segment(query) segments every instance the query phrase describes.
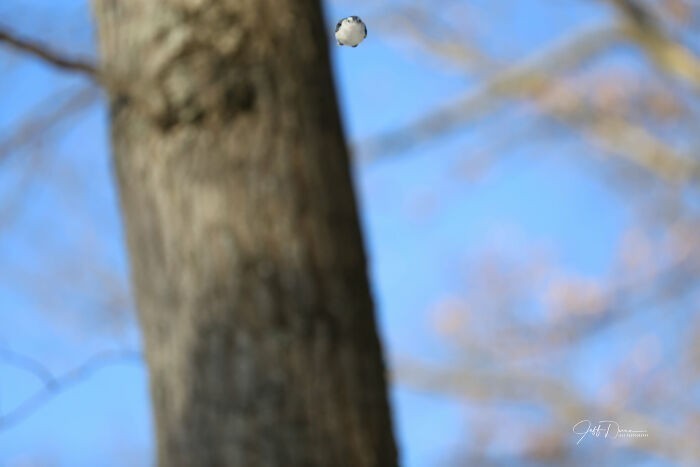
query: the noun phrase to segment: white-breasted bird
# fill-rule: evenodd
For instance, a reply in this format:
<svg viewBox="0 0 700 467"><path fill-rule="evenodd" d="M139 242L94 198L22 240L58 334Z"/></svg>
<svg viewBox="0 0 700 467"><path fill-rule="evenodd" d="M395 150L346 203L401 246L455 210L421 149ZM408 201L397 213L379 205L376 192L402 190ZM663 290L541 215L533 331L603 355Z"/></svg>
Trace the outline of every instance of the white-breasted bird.
<svg viewBox="0 0 700 467"><path fill-rule="evenodd" d="M367 29L365 23L357 16L350 16L340 20L337 24L335 30L335 35L338 46L348 45L352 47L356 47L367 37Z"/></svg>

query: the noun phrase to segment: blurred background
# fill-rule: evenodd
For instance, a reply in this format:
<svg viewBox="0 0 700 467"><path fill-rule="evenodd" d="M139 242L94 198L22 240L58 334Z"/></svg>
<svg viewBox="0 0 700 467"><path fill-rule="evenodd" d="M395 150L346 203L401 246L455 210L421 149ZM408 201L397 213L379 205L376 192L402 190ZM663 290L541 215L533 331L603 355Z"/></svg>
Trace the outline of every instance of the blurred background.
<svg viewBox="0 0 700 467"><path fill-rule="evenodd" d="M326 0L329 41L338 18L359 14L368 25L369 37L358 49L332 47L332 58L348 140L355 157L355 177L379 322L392 377L392 402L403 465L411 467L485 465L700 465L700 32L700 3L696 0L462 0ZM154 461L153 437L145 371L128 278L128 267L110 160L108 118L104 94L86 78L47 65L0 42L0 466L148 466ZM0 30L44 44L66 56L97 63L94 27L88 0L3 0L0 4ZM646 433L641 437L579 435L582 420L615 422L618 428Z"/></svg>

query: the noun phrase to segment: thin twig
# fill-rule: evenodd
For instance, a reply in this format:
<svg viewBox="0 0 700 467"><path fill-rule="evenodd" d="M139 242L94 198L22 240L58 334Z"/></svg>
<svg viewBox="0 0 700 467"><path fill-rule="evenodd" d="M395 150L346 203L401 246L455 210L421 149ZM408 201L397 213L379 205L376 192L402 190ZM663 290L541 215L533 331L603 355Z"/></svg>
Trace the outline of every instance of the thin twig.
<svg viewBox="0 0 700 467"><path fill-rule="evenodd" d="M43 364L32 358L18 353L9 349L4 348L0 348L0 359L6 363L17 368L24 370L32 374L42 381L45 386L50 386L54 384L55 380L52 374Z"/></svg>
<svg viewBox="0 0 700 467"><path fill-rule="evenodd" d="M26 418L56 395L77 384L84 381L97 371L107 366L120 363L135 362L142 362L142 356L139 352L124 350L114 350L104 351L94 355L77 367L60 376L56 376L42 363L30 357L5 349L0 349L0 359L11 365L29 372L43 381L43 387L26 399L9 412L0 414L0 431L8 429Z"/></svg>
<svg viewBox="0 0 700 467"><path fill-rule="evenodd" d="M77 59L68 58L57 52L50 49L39 43L17 37L5 29L0 29L0 43L3 43L16 50L26 53L58 68L83 74L96 81L98 73L96 67L88 62Z"/></svg>
<svg viewBox="0 0 700 467"><path fill-rule="evenodd" d="M91 86L73 92L73 94L64 98L62 104L56 105L56 101L67 92L63 89L59 93L53 94L43 101L34 109L28 113L33 116L18 125L12 135L4 139L0 139L0 162L11 153L32 142L37 141L40 135L46 133L58 125L65 122L67 117L85 108L97 100L100 95L96 87ZM43 109L51 109L43 114Z"/></svg>

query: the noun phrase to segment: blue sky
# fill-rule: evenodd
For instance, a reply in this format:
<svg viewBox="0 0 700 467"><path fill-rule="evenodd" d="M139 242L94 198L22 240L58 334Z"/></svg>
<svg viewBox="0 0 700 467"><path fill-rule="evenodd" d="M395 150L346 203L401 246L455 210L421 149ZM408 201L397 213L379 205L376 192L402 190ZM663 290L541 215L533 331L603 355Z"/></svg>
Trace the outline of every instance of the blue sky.
<svg viewBox="0 0 700 467"><path fill-rule="evenodd" d="M591 275L603 274L627 217L623 204L571 154L582 147L565 143L550 148L532 144L510 152L475 181L459 175L458 165L495 133L466 127L448 136L400 154L356 167L355 175L381 331L388 354L441 358L441 347L428 330L431 307L465 287L455 270L473 254L491 246L527 251L540 245L552 251L564 267ZM104 102L99 100L57 130L46 146L12 154L0 172L0 195L6 196L22 177L22 159L36 152L42 172L29 184L14 222L0 232L0 323L0 345L35 357L59 373L77 365L94 352L106 348L137 348L139 335L128 320L121 332L106 331L105 314L93 311L102 299L90 296L92 271L73 259L92 241L91 252L123 281L127 270L108 149L108 134ZM0 433L0 465L52 465L69 466L149 465L154 452L144 367L128 363L102 369L85 382L61 393L21 423ZM452 101L469 86L460 72L407 50L406 44L370 24L368 40L357 48L331 48L342 111L349 140L354 143L397 128L430 110ZM410 467L440 465L469 433L460 416L460 402L398 386L391 391L403 464ZM4 1L0 7L0 24L36 39L49 37L54 47L93 57L93 30L86 1ZM28 59L13 56L0 48L0 62L11 61L1 69L0 86L11 91L0 93L0 142L11 128L49 95L67 96L83 82ZM520 2L512 34L521 50L510 50L513 55L531 51L577 26L604 17L606 10L578 1L548 2L529 0ZM0 405L5 411L39 388L38 382L24 372L0 362ZM46 303L36 300L34 290L19 285L23 276L54 279L52 267L74 262L76 276ZM347 9L347 1L327 7L329 31L339 17L355 14L371 19L381 8L368 8L368 12ZM511 40L492 44L495 50L515 42Z"/></svg>

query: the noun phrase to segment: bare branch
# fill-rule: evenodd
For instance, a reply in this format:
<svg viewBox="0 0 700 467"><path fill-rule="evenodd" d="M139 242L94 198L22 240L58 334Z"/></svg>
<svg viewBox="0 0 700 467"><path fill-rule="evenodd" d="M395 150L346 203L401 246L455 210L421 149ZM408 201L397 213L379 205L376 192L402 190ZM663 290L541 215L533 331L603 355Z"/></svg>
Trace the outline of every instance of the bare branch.
<svg viewBox="0 0 700 467"><path fill-rule="evenodd" d="M124 350L112 350L104 351L92 356L79 366L61 376L56 377L40 362L30 357L5 349L0 349L0 359L11 365L29 372L43 381L43 387L7 413L0 413L0 431L11 427L25 419L53 397L71 387L86 380L95 372L108 366L120 363L142 362L142 356L139 352Z"/></svg>
<svg viewBox="0 0 700 467"><path fill-rule="evenodd" d="M581 64L607 47L619 38L619 29L609 26L587 28L546 50L506 70L499 72L489 81L457 102L431 113L404 127L370 139L360 144L363 149L362 160L368 161L383 155L395 154L416 144L450 132L469 121L473 120L493 110L504 98L521 96L534 93L545 85L544 73L555 73Z"/></svg>
<svg viewBox="0 0 700 467"><path fill-rule="evenodd" d="M644 128L620 118L610 117L598 118L597 122L591 122L588 128L583 127L582 132L590 134L595 143L607 151L615 154L669 182L683 183L697 180L700 176L700 164L691 158L678 156L675 151Z"/></svg>
<svg viewBox="0 0 700 467"><path fill-rule="evenodd" d="M0 348L0 359L6 363L17 368L24 370L32 374L42 381L45 386L52 386L55 382L54 376L51 373L45 366L33 358L26 356L5 348Z"/></svg>
<svg viewBox="0 0 700 467"><path fill-rule="evenodd" d="M683 183L700 179L700 165L691 157L679 154L670 146L655 136L643 126L605 111L605 109L591 108L581 104L586 96L580 91L568 91L571 95L563 99L558 99L556 92L551 95L551 102L543 102L540 109L549 115L569 125L572 129L581 133L604 151L622 158L670 183ZM550 89L556 89L558 83L551 81Z"/></svg>
<svg viewBox="0 0 700 467"><path fill-rule="evenodd" d="M621 37L624 30L608 28L601 30L586 30L538 55L500 73L457 105L447 107L419 120L405 128L370 140L363 145L363 160L371 159L380 155L399 151L412 145L450 131L458 126L492 111L507 98L529 98L537 102L544 89L548 95L558 84L553 77L556 73L581 63L604 46ZM608 152L621 157L671 182L686 182L700 177L700 166L690 158L680 156L670 147L642 127L601 112L591 114L579 106L563 109L554 106L543 110L561 121L580 129L598 145Z"/></svg>
<svg viewBox="0 0 700 467"><path fill-rule="evenodd" d="M652 13L640 2L634 2L630 0L610 0L625 19L627 24L625 32L630 38L638 44L651 59L653 63L663 71L684 81L692 86L696 91L700 91L700 59L689 49L682 44L668 37Z"/></svg>
<svg viewBox="0 0 700 467"><path fill-rule="evenodd" d="M613 404L598 405L587 402L580 394L580 390L547 375L524 371L508 366L498 369L446 367L438 367L408 358L395 359L392 371L395 382L413 389L455 397L481 403L512 401L546 406L554 416L558 427L564 426L563 433L570 434L573 426L577 421L593 417L598 413L605 413L608 419L615 420L650 431L650 436L644 439L644 443L636 443L637 448L657 453L671 459L697 458L699 450L691 434L669 433L662 421L622 405Z"/></svg>
<svg viewBox="0 0 700 467"><path fill-rule="evenodd" d="M483 49L475 45L477 40L471 35L467 36L465 32L472 28L463 28L457 29L448 23L440 20L437 16L430 13L420 6L411 5L400 8L394 13L379 21L379 25L386 24L385 28L392 32L396 32L407 37L415 45L422 48L433 56L439 57L454 65L459 66L467 72L474 72L481 75L495 70L496 63Z"/></svg>
<svg viewBox="0 0 700 467"><path fill-rule="evenodd" d="M95 66L87 62L76 59L68 58L55 51L51 50L45 46L38 43L17 37L8 31L0 28L0 43L3 43L12 48L32 56L61 69L75 72L83 74L92 79L97 79L98 72Z"/></svg>
<svg viewBox="0 0 700 467"><path fill-rule="evenodd" d="M39 104L35 110L28 112L34 116L19 124L9 137L0 140L0 162L12 151L16 150L37 139L37 136L49 131L61 123L65 122L66 117L84 108L95 101L100 94L93 86L76 91L61 104L54 106L59 95L53 94ZM52 109L48 112L41 112L46 108ZM62 90L59 94L65 94L66 90Z"/></svg>

